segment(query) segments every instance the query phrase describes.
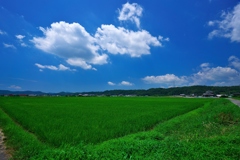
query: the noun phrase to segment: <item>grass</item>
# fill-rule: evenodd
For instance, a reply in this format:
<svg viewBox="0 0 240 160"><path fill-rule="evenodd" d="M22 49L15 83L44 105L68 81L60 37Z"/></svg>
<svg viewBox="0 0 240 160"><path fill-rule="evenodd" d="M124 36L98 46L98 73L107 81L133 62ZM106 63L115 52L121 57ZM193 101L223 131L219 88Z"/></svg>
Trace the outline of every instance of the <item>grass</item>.
<svg viewBox="0 0 240 160"><path fill-rule="evenodd" d="M232 97L235 99L240 100L240 97Z"/></svg>
<svg viewBox="0 0 240 160"><path fill-rule="evenodd" d="M18 98L0 99L0 124L8 138L7 143L14 148L14 159L122 159L239 159L240 155L240 128L239 123L240 109L227 100L223 99L194 99L172 98L96 98ZM88 136L79 136L84 134Z"/></svg>

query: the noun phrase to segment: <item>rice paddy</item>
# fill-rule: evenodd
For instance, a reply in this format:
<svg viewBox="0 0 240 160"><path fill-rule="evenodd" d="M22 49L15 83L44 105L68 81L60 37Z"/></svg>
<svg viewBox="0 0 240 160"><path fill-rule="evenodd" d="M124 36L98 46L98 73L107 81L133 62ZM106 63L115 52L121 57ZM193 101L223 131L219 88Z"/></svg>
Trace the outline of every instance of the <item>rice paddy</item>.
<svg viewBox="0 0 240 160"><path fill-rule="evenodd" d="M226 114L234 127L232 133L236 138L237 132L234 131L239 129L238 117L240 112L228 100L220 99L175 98L163 97L0 97L0 125L8 138L7 143L14 149L13 156L16 159L51 159L110 159L120 159L128 159L132 158L139 159L141 157L150 158L154 155L146 157L145 152L153 149L154 146L159 149L159 154L163 153L159 147L166 144L169 140L169 145L181 141L191 141L198 142L206 137L212 136L212 131L217 138L219 134L216 128L221 127L225 128L222 135L230 133L229 125L223 124L220 113ZM143 149L132 148L134 152L126 154L124 150L128 150L131 145L136 146L135 141L147 143ZM233 108L231 114L222 110L216 112L216 104L227 105ZM159 155L159 157L171 157L170 151L167 155ZM118 153L123 150L122 157ZM110 151L102 153L104 149ZM157 155L154 153L155 160ZM166 150L166 146L162 150ZM208 118L209 122L205 119Z"/></svg>

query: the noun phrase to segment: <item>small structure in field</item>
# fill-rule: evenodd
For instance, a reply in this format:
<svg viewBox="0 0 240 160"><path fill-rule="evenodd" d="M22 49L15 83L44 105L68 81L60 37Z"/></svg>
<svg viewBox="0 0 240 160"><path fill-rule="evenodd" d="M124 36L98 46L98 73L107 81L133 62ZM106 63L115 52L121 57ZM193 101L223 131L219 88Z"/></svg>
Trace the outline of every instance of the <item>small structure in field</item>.
<svg viewBox="0 0 240 160"><path fill-rule="evenodd" d="M181 97L185 97L187 95L184 94L180 94Z"/></svg>
<svg viewBox="0 0 240 160"><path fill-rule="evenodd" d="M205 94L204 92L202 96L205 97L214 97L216 95L212 92L214 91L206 91Z"/></svg>

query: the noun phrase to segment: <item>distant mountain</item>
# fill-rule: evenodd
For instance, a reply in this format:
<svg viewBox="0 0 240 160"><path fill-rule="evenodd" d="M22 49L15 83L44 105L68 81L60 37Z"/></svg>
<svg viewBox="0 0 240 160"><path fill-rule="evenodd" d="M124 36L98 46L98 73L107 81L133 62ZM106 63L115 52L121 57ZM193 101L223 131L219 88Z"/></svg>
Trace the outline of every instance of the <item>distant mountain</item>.
<svg viewBox="0 0 240 160"><path fill-rule="evenodd" d="M28 95L32 94L37 95L42 95L47 94L40 91L14 91L4 90L0 90L0 95L11 95L9 94L16 95Z"/></svg>
<svg viewBox="0 0 240 160"><path fill-rule="evenodd" d="M39 91L16 91L0 90L0 95L11 95L9 94L16 95L55 95L68 96L72 96L81 94L84 95L104 95L108 96L117 95L126 95L147 96L168 96L184 94L187 95L191 95L200 96L207 91L211 91L215 94L225 94L229 95L234 94L240 94L240 86L186 86L184 87L161 88L153 88L145 90L141 89L142 90L108 90L100 92L68 92L50 93L46 93Z"/></svg>

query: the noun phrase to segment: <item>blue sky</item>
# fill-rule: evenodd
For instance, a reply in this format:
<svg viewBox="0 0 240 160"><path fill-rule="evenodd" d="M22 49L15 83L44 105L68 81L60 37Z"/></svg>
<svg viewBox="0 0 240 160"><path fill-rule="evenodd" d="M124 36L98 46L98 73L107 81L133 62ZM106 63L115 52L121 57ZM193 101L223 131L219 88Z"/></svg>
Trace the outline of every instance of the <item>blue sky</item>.
<svg viewBox="0 0 240 160"><path fill-rule="evenodd" d="M29 0L0 0L0 90L26 90L50 92L70 91L68 92L99 91L118 89L144 89L160 87L165 88L172 87L198 85L206 85L223 86L240 85L240 2L236 0L185 0L181 1L167 0L153 0L149 1L139 0L132 1L118 0L113 1L105 0L100 1L94 0L51 0L39 0L35 1Z"/></svg>

